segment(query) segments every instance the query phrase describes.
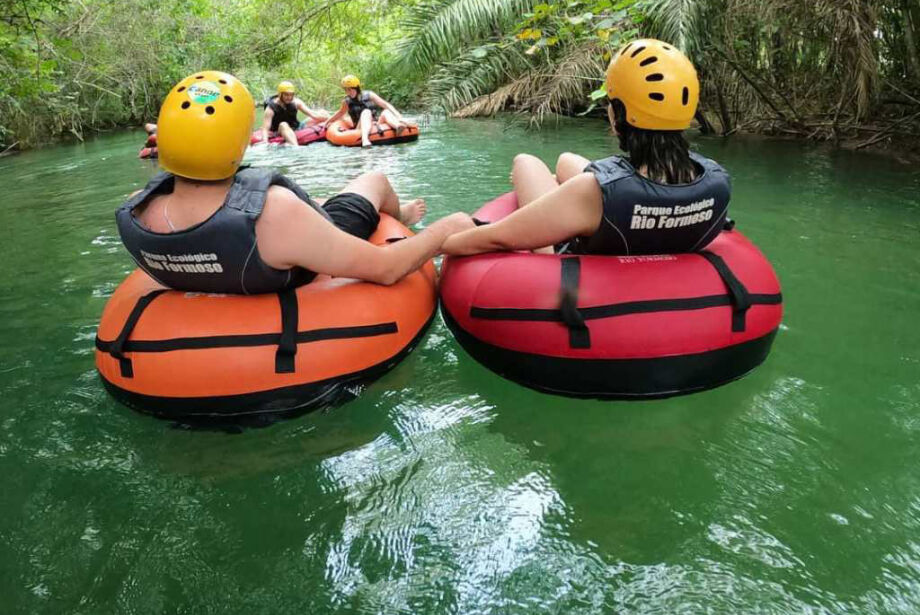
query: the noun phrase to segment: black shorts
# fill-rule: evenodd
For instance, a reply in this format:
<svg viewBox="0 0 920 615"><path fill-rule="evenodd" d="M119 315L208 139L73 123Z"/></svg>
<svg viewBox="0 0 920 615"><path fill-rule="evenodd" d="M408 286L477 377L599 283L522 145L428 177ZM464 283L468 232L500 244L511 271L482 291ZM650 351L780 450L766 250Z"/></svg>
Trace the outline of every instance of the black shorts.
<svg viewBox="0 0 920 615"><path fill-rule="evenodd" d="M373 234L379 224L380 218L379 214L371 202L361 195L354 193L342 193L333 196L324 203L323 208L338 228L356 237L366 240Z"/></svg>

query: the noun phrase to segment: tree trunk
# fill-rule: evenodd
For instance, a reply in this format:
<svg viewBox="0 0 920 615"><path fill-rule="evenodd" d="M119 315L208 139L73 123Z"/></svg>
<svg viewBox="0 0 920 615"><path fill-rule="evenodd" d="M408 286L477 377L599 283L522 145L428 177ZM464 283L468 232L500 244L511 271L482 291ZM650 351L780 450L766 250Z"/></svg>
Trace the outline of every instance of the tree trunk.
<svg viewBox="0 0 920 615"><path fill-rule="evenodd" d="M902 0L902 11L904 20L905 40L908 62L911 72L914 81L920 83L920 57L918 57L918 28L920 28L920 10L917 9L918 0Z"/></svg>
<svg viewBox="0 0 920 615"><path fill-rule="evenodd" d="M722 125L722 135L724 136L731 132L734 128L732 124L731 116L723 94L721 84L719 84L716 89L717 95L717 103L719 107L720 120Z"/></svg>
<svg viewBox="0 0 920 615"><path fill-rule="evenodd" d="M700 125L701 133L704 135L710 135L715 133L715 130L713 126L706 116L702 108L703 107L698 107L695 114L695 118Z"/></svg>

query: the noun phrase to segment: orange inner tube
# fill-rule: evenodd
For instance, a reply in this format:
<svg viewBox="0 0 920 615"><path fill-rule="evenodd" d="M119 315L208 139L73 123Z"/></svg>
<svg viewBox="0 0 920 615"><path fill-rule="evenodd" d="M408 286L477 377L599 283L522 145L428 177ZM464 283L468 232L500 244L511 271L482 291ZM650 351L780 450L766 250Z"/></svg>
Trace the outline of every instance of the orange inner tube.
<svg viewBox="0 0 920 615"><path fill-rule="evenodd" d="M388 370L417 343L436 309L436 272L432 261L390 287L356 280L318 276L312 283L296 289L296 343L290 371L279 371L278 360L284 329L282 325L283 309L278 294L246 296L201 294L167 290L138 268L118 287L105 307L96 338L96 366L108 389L123 403L159 414L226 416L263 411L264 407L301 407L321 386L350 382ZM370 242L380 245L412 235L410 231L391 217L384 215ZM126 338L125 326L142 298L157 290L161 292L146 306ZM125 338L122 348L118 347L119 337Z"/></svg>
<svg viewBox="0 0 920 615"><path fill-rule="evenodd" d="M361 132L359 128L352 128L344 118L332 123L327 127L326 138L333 145L353 147L361 147ZM408 126L401 135L397 135L396 131L391 128L381 130L376 122L369 136L371 142L376 145L394 144L415 141L419 136L419 130L417 126Z"/></svg>

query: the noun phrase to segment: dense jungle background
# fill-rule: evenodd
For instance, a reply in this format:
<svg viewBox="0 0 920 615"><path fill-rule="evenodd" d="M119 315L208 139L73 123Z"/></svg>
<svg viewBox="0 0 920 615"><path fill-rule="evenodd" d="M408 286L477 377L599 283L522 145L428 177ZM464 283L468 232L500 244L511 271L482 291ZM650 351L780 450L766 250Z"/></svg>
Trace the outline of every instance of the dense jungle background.
<svg viewBox="0 0 920 615"><path fill-rule="evenodd" d="M582 0L553 2L529 0L239 0L0 0L0 152L13 152L68 135L80 139L91 132L154 120L163 95L174 82L191 71L211 67L241 76L259 100L270 94L279 79L294 79L301 97L316 104L335 105L340 95L338 77L349 71L399 106L469 117L513 110L535 125L563 115L599 113L594 103L603 99L602 75L610 54L628 39L647 35L666 39L681 47L698 66L705 91L698 119L702 131L725 135L752 132L821 140L856 149L869 147L916 152L920 127L920 0Z"/></svg>

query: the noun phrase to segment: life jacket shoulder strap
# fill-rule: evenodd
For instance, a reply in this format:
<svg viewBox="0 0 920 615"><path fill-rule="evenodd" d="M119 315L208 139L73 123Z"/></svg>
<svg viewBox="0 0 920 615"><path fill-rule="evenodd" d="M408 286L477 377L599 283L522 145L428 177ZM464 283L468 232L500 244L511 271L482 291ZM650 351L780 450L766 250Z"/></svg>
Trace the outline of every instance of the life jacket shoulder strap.
<svg viewBox="0 0 920 615"><path fill-rule="evenodd" d="M691 160L700 165L706 172L706 173L711 175L716 174L720 174L730 178L727 170L715 161L709 158L703 156L691 150L690 155Z"/></svg>
<svg viewBox="0 0 920 615"><path fill-rule="evenodd" d="M256 219L262 212L266 199L268 189L275 184L291 191L301 200L308 204L326 218L329 219L328 214L296 183L273 169L265 168L253 168L249 167L238 171L224 205L230 208L243 212Z"/></svg>
<svg viewBox="0 0 920 615"><path fill-rule="evenodd" d="M636 175L636 171L632 166L625 158L618 156L612 156L607 158L592 162L586 167L585 171L594 173L598 182L602 185L608 185L623 179L631 178Z"/></svg>
<svg viewBox="0 0 920 615"><path fill-rule="evenodd" d="M271 185L274 171L266 168L247 168L238 171L234 178L234 181L225 200L225 206L230 209L241 211L255 218L261 214L268 189Z"/></svg>

